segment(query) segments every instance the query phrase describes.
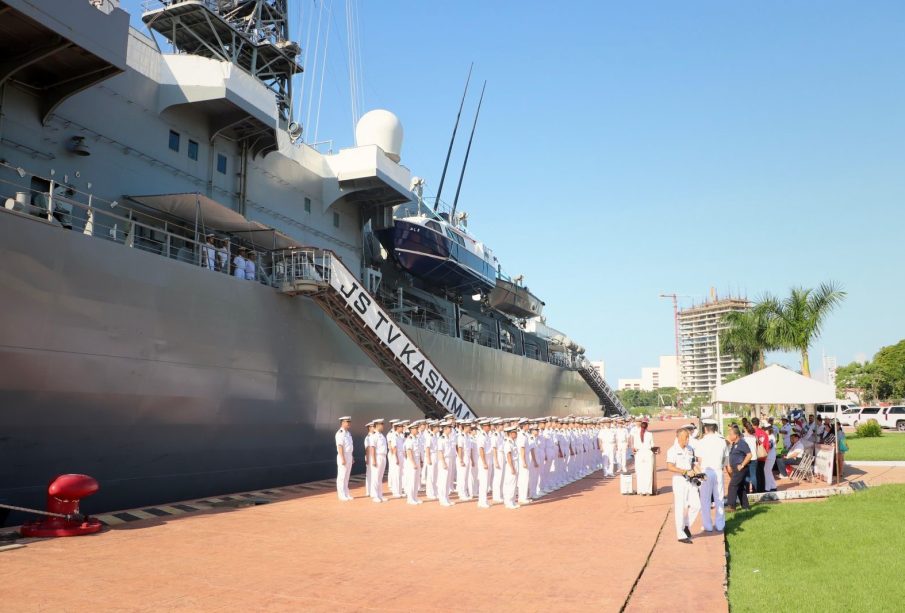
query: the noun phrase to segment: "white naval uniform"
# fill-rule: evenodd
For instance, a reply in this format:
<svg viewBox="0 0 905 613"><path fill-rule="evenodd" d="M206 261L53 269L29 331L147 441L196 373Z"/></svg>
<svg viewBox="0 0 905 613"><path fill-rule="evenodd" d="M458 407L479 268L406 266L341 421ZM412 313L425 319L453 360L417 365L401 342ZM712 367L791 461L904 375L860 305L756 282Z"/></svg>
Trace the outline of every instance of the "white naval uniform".
<svg viewBox="0 0 905 613"><path fill-rule="evenodd" d="M458 450L461 450L461 458L457 458L456 477L456 487L459 500L471 500L470 478L471 470L471 451L469 443L469 438L464 432L460 432L457 437L457 455L458 457Z"/></svg>
<svg viewBox="0 0 905 613"><path fill-rule="evenodd" d="M677 538L681 540L685 538L684 528L692 525L695 520L700 509L700 494L697 488L680 475L674 474L672 481L674 500L674 514ZM695 451L689 444L683 449L675 442L667 453L667 462L682 470L692 470L694 466Z"/></svg>
<svg viewBox="0 0 905 613"><path fill-rule="evenodd" d="M244 257L238 255L233 258L233 262L234 268L233 276L237 278L244 279L245 277L245 263L246 261Z"/></svg>
<svg viewBox="0 0 905 613"><path fill-rule="evenodd" d="M217 260L219 268L219 270L228 273L228 254L225 248L222 246L216 249Z"/></svg>
<svg viewBox="0 0 905 613"><path fill-rule="evenodd" d="M623 427L617 427L615 430L616 454L616 463L620 472L626 472L627 464L628 430Z"/></svg>
<svg viewBox="0 0 905 613"><path fill-rule="evenodd" d="M440 434L437 440L437 456L435 460L437 464L437 477L436 488L440 505L445 506L453 506L449 499L449 479L451 466L455 459L454 447L450 438L444 434Z"/></svg>
<svg viewBox="0 0 905 613"><path fill-rule="evenodd" d="M605 476L614 477L615 454L616 442L615 429L608 426L602 429L600 436L603 461L603 468Z"/></svg>
<svg viewBox="0 0 905 613"><path fill-rule="evenodd" d="M655 460L652 448L654 446L652 433L639 428L635 432L633 436L633 447L636 451L634 468L636 476L636 490L638 494L653 495L653 475L655 468Z"/></svg>
<svg viewBox="0 0 905 613"><path fill-rule="evenodd" d="M520 463L517 444L507 437L504 443L504 455L507 459L504 463L503 501L507 508L517 508L517 492L518 478ZM511 468L509 458L511 458Z"/></svg>
<svg viewBox="0 0 905 613"><path fill-rule="evenodd" d="M552 433L551 437L554 445L554 453L551 465L551 489L557 489L563 485L562 473L564 461L563 444L563 438L560 430L556 429Z"/></svg>
<svg viewBox="0 0 905 613"><path fill-rule="evenodd" d="M503 483L505 468L505 438L502 432L498 431L493 431L493 436L494 470L492 478L492 500L495 502L503 502Z"/></svg>
<svg viewBox="0 0 905 613"><path fill-rule="evenodd" d="M387 479L389 488L392 496L397 498L401 496L401 476L400 472L401 464L399 460L399 451L403 443L400 436L393 429L387 434L388 454L388 474Z"/></svg>
<svg viewBox="0 0 905 613"><path fill-rule="evenodd" d="M699 489L703 530L710 531L714 529L714 523L717 530L723 530L725 525L724 506L724 482L723 478L724 470L728 456L728 450L725 439L716 433L709 433L695 443L695 451L700 461L702 472L708 476ZM710 508L712 502L715 507L715 518L711 518Z"/></svg>
<svg viewBox="0 0 905 613"><path fill-rule="evenodd" d="M531 462L530 453L528 442L529 435L523 431L519 431L516 439L518 474L518 500L519 504L529 502L529 479L530 475L529 468ZM525 457L522 461L522 452L524 451Z"/></svg>
<svg viewBox="0 0 905 613"><path fill-rule="evenodd" d="M364 455L366 467L365 491L368 496L370 496L371 490L372 467L369 452L370 449L373 445L372 441L373 433L374 432L367 434L364 440L364 449L365 455Z"/></svg>
<svg viewBox="0 0 905 613"><path fill-rule="evenodd" d="M483 508L489 506L488 501L488 490L493 462L492 451L492 446L489 433L484 433L482 429L476 436L475 441L477 456L477 462L478 484L477 488L478 502L478 506ZM481 450L483 450L485 460L481 461Z"/></svg>
<svg viewBox="0 0 905 613"><path fill-rule="evenodd" d="M540 462L538 458L538 440L536 436L529 434L526 450L526 454L528 459L529 470L528 485L528 498L537 498L537 484L540 467Z"/></svg>
<svg viewBox="0 0 905 613"><path fill-rule="evenodd" d="M375 501L384 502L383 489L383 479L386 468L388 449L386 437L380 432L375 431L372 436L372 444L375 453L376 467L372 467L370 497Z"/></svg>
<svg viewBox="0 0 905 613"><path fill-rule="evenodd" d="M353 440L351 434L343 429L339 429L335 436L335 445L337 449L337 454L336 458L337 466L337 492L340 500L351 500L352 497L349 491L349 482L353 461ZM339 446L342 446L342 456L339 454Z"/></svg>
<svg viewBox="0 0 905 613"><path fill-rule="evenodd" d="M417 481L420 475L419 459L416 439L418 435L414 436L409 435L405 440L404 447L405 451L404 480L408 504L420 504L421 502L418 498L418 494ZM410 459L409 455L413 456Z"/></svg>
<svg viewBox="0 0 905 613"><path fill-rule="evenodd" d="M255 261L250 259L246 259L244 267L246 280L256 280L256 265Z"/></svg>
<svg viewBox="0 0 905 613"><path fill-rule="evenodd" d="M216 266L216 249L214 245L209 243L205 243L202 248L203 259L202 260L202 265L210 270L215 270Z"/></svg>
<svg viewBox="0 0 905 613"><path fill-rule="evenodd" d="M437 471L438 467L437 448L437 438L430 431L426 431L424 440L425 450L425 461L426 465L425 472L426 478L425 489L427 498L431 500L438 498L437 485ZM427 463L428 454L431 462Z"/></svg>

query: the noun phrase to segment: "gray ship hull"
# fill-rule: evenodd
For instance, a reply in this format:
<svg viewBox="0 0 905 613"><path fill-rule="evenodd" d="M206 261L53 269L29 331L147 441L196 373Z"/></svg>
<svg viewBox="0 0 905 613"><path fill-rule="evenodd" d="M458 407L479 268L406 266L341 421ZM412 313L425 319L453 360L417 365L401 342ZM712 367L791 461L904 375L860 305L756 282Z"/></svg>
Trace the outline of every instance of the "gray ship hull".
<svg viewBox="0 0 905 613"><path fill-rule="evenodd" d="M414 418L421 413L309 298L290 298L267 286L235 279L55 226L35 218L5 212L0 215L0 389L0 498L17 505L42 505L47 481L58 473L87 473L99 479L102 490L83 505L87 511L97 512L314 480L335 474L333 438L339 415L352 414L359 467L364 422L377 417ZM576 372L414 327L407 331L457 387L478 415L600 414L599 400Z"/></svg>

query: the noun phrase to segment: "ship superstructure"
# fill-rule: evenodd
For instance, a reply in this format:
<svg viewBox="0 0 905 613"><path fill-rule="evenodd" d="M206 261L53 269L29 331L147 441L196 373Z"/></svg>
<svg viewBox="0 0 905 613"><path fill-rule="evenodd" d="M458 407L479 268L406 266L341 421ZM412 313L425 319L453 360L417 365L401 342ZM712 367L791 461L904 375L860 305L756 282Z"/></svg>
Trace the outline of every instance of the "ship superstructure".
<svg viewBox="0 0 905 613"><path fill-rule="evenodd" d="M2 79L0 138L0 307L0 446L6 460L0 470L0 496L23 504L40 502L46 480L59 472L85 472L101 480L98 507L112 509L319 478L332 471L332 433L337 415L351 413L359 424L378 416L411 416L452 411L464 415L598 414L623 410L605 383L591 381L582 352L537 333L528 326L531 313L496 308L487 294L478 300L451 287L428 283L400 267L369 237L394 225L393 209L414 203L409 170L401 164L401 125L386 111L361 118L356 146L328 156L301 142L287 102L300 51L286 40L277 0L240 2L183 0L152 7L143 20L174 43L178 53L162 53L149 37L129 27L129 16L110 0L3 0L0 4L0 47L8 59ZM253 17L262 28L241 29Z"/></svg>

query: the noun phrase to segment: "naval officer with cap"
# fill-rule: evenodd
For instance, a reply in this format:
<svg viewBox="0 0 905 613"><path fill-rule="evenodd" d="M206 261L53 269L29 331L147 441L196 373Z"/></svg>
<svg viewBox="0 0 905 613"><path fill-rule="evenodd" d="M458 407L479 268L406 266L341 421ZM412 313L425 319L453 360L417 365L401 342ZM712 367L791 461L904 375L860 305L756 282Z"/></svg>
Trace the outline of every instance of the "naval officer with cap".
<svg viewBox="0 0 905 613"><path fill-rule="evenodd" d="M349 430L351 423L351 416L344 416L339 418L340 423L340 427L335 436L335 440L337 451L337 491L339 499L343 501L348 501L353 499L349 491L349 482L353 461L353 440Z"/></svg>
<svg viewBox="0 0 905 613"><path fill-rule="evenodd" d="M723 494L724 490L723 476L728 457L728 450L725 439L718 433L718 424L714 419L703 420L704 436L695 442L695 453L700 460L702 472L706 474L706 478L699 487L703 529L710 533L714 528L714 524L717 531L723 531L725 523ZM711 502L715 508L715 518L711 519Z"/></svg>
<svg viewBox="0 0 905 613"><path fill-rule="evenodd" d="M700 508L700 495L697 487L686 479L695 473L695 452L689 443L689 430L683 428L676 431L676 441L667 453L667 469L674 474L672 481L674 500L674 515L677 539L681 542L688 544L692 543L690 528L694 521Z"/></svg>
<svg viewBox="0 0 905 613"><path fill-rule="evenodd" d="M371 472L371 489L369 493L373 502L380 503L385 501L383 494L383 479L386 468L388 449L386 437L383 435L384 423L384 419L381 418L373 421L374 431L371 437L372 441L371 450L372 457Z"/></svg>
<svg viewBox="0 0 905 613"><path fill-rule="evenodd" d="M503 499L506 508L514 509L519 507L517 501L518 477L520 461L519 456L519 448L516 443L517 429L514 425L505 429L506 438L504 446L505 462L504 466Z"/></svg>

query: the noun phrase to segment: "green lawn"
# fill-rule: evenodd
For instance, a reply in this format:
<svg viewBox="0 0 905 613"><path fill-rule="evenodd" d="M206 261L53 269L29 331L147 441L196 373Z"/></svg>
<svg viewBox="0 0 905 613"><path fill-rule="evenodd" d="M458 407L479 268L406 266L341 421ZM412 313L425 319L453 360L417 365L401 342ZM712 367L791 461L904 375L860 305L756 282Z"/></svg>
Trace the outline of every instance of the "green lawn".
<svg viewBox="0 0 905 613"><path fill-rule="evenodd" d="M727 519L725 531L729 553L729 603L732 612L794 611L838 612L889 611L902 610L905 599L905 554L905 530L901 530L901 511L905 502L905 485L886 485L849 495L836 496L822 501L796 504L758 504L749 511L739 511Z"/></svg>
<svg viewBox="0 0 905 613"><path fill-rule="evenodd" d="M845 436L849 450L844 457L847 461L870 460L880 461L891 460L905 461L905 435L901 434L884 433L882 437L868 438L860 438L854 434Z"/></svg>

